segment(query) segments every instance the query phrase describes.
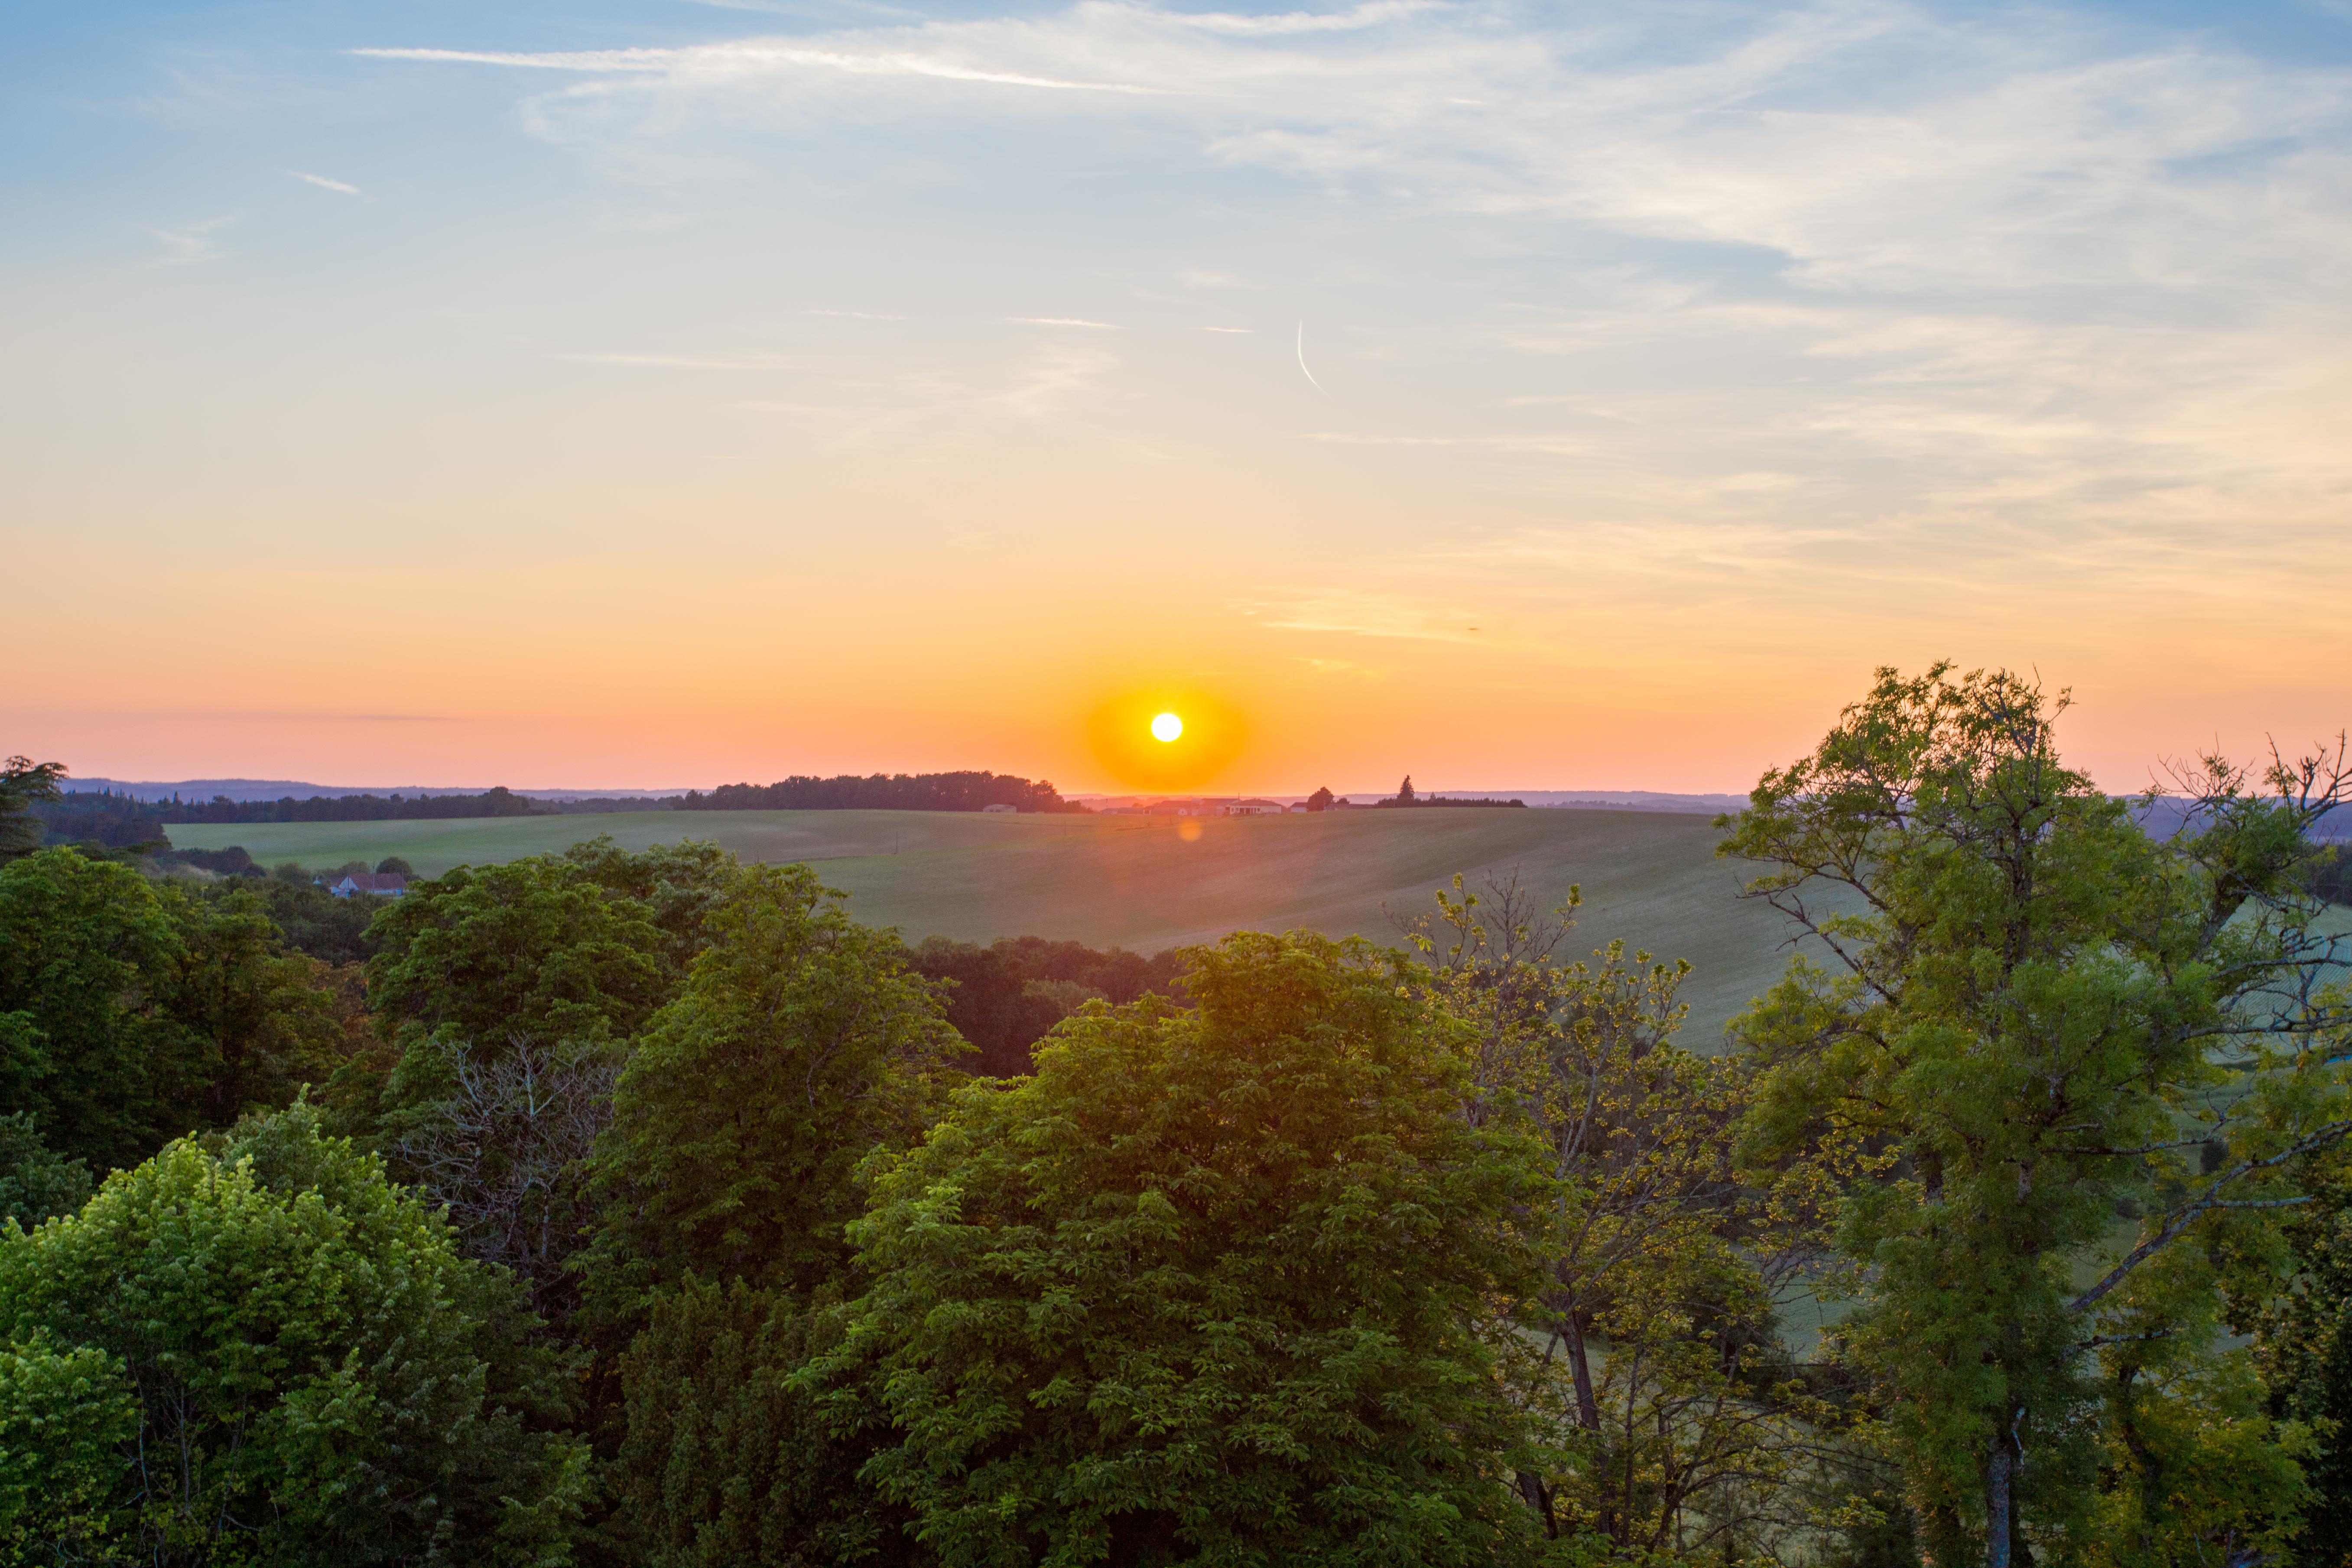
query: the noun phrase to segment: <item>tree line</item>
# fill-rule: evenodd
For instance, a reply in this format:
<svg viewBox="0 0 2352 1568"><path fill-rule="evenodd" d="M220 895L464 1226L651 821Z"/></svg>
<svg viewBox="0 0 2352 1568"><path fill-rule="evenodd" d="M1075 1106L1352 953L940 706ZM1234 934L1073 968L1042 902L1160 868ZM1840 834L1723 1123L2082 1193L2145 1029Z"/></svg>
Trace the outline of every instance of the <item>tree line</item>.
<svg viewBox="0 0 2352 1568"><path fill-rule="evenodd" d="M373 914L360 976L290 949L245 876L188 888L68 848L17 849L0 873L0 1001L7 1068L0 1177L0 1548L27 1561L730 1563L1938 1564L2342 1563L2352 1521L2352 1200L2345 998L2314 829L2347 787L2343 758L2195 770L2189 826L2159 841L2055 753L2052 702L2024 681L1941 668L1880 679L1811 755L1766 775L1722 840L1806 941L1786 976L1703 1052L1681 1039L1687 967L1612 945L1570 959L1574 909L1537 910L1512 880L1443 891L1400 946L1246 932L1162 961L1039 941L908 945L857 921L807 867L740 866L712 846L612 847L452 871Z"/></svg>
<svg viewBox="0 0 2352 1568"><path fill-rule="evenodd" d="M169 825L451 820L626 811L881 809L975 812L997 804L1025 812L1076 812L1084 808L1064 800L1049 783L982 772L947 773L790 778L769 785L732 784L677 796L551 799L521 795L501 786L477 794L380 796L364 794L270 800L148 801L110 791L47 790L26 805L49 844L90 843L111 848L167 844Z"/></svg>
<svg viewBox="0 0 2352 1568"><path fill-rule="evenodd" d="M846 810L981 811L991 805L1007 805L1023 812L1080 812L1085 807L1065 800L1050 783L985 772L962 771L938 773L819 777L796 775L765 785L740 784L719 786L708 794L691 790L674 803L678 810Z"/></svg>

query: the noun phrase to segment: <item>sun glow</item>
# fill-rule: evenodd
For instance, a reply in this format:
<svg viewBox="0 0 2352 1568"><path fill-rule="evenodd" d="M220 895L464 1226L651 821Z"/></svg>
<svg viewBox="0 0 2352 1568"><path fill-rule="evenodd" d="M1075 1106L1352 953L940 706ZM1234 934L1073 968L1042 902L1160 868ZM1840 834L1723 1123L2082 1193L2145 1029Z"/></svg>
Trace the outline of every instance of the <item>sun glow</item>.
<svg viewBox="0 0 2352 1568"><path fill-rule="evenodd" d="M1103 700L1087 720L1087 734L1097 762L1117 784L1149 792L1177 792L1199 789L1232 765L1246 748L1246 727L1234 704L1218 695L1192 686L1133 689Z"/></svg>

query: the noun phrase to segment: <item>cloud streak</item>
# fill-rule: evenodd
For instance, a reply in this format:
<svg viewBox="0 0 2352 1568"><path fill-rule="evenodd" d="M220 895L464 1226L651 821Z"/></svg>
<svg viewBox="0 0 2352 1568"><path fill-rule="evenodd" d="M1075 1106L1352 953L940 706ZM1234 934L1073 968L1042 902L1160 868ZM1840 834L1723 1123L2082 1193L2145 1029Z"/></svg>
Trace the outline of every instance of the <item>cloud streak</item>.
<svg viewBox="0 0 2352 1568"><path fill-rule="evenodd" d="M517 68L595 74L648 73L682 80L724 81L808 68L877 78L904 77L1076 92L1149 94L1159 89L1129 83L1066 79L971 65L951 59L901 52L813 49L773 41L750 41L676 48L637 48L539 53L460 50L424 47L361 47L347 51L356 57L415 62L488 65Z"/></svg>

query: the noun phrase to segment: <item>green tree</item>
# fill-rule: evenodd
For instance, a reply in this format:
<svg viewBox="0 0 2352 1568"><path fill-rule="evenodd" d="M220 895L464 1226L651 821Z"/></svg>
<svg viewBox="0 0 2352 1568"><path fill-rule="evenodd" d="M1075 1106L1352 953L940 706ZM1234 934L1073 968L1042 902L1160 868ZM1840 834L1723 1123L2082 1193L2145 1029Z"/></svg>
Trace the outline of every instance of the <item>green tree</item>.
<svg viewBox="0 0 2352 1568"><path fill-rule="evenodd" d="M373 899L337 899L298 867L290 879L283 868L267 877L240 876L233 882L189 889L190 897L220 900L240 896L256 900L281 931L288 948L334 965L362 963L375 951L366 933L378 910Z"/></svg>
<svg viewBox="0 0 2352 1568"><path fill-rule="evenodd" d="M83 1563L118 1560L108 1506L124 1467L120 1453L138 1435L138 1401L120 1359L90 1345L58 1352L38 1334L24 1343L0 1344L0 1552L10 1563L51 1561Z"/></svg>
<svg viewBox="0 0 2352 1568"><path fill-rule="evenodd" d="M78 1159L66 1159L48 1148L37 1133L36 1121L30 1114L19 1111L0 1116L0 1221L13 1220L28 1228L54 1215L74 1212L89 1198L92 1184L87 1166Z"/></svg>
<svg viewBox="0 0 2352 1568"><path fill-rule="evenodd" d="M865 1470L886 1496L912 1510L923 1542L948 1565L1111 1563L1465 1563L1507 1561L1541 1533L1508 1487L1517 1434L1484 1331L1538 1288L1551 1188L1531 1140L1465 1121L1461 1027L1409 994L1393 964L1361 942L1242 933L1193 957L1191 1014L1152 998L1117 1011L1097 1005L1058 1027L1027 1080L972 1084L921 1146L876 1162L871 1209L854 1229L869 1287L851 1307L848 1340L823 1366L853 1398L879 1397L897 1433Z"/></svg>
<svg viewBox="0 0 2352 1568"><path fill-rule="evenodd" d="M682 994L646 1028L614 1089L612 1123L597 1143L593 1176L600 1210L594 1246L582 1265L607 1317L634 1322L650 1303L652 1290L693 1275L804 1291L838 1276L849 1251L842 1229L860 1210L855 1169L875 1147L911 1144L931 1119L953 1057L961 1050L929 984L906 966L896 933L856 924L806 866L746 868L732 896L710 919L713 943L697 961Z"/></svg>
<svg viewBox="0 0 2352 1568"><path fill-rule="evenodd" d="M537 1345L513 1283L455 1254L446 1226L347 1142L320 1137L314 1113L302 1105L243 1125L214 1152L183 1140L131 1171L115 1173L80 1214L0 1237L0 1435L50 1429L73 1440L42 1456L69 1483L52 1490L19 1461L0 1456L0 1523L32 1557L123 1563L562 1563L587 1483L583 1450L549 1426L562 1416L568 1381L562 1358Z"/></svg>
<svg viewBox="0 0 2352 1568"><path fill-rule="evenodd" d="M832 1408L804 1371L838 1344L842 1316L835 1303L736 1281L727 1286L690 1277L656 1297L646 1325L620 1361L627 1430L613 1474L651 1568L730 1568L748 1563L889 1565L926 1561L908 1531L904 1512L881 1502L858 1475L887 1432L870 1399Z"/></svg>
<svg viewBox="0 0 2352 1568"><path fill-rule="evenodd" d="M1698 1056L1676 1040L1685 1010L1677 996L1689 965L1656 963L1613 942L1586 962L1559 961L1581 891L1556 910L1539 911L1514 873L1489 879L1484 893L1439 889L1435 915L1398 922L1422 958L1432 999L1472 1026L1470 1121L1518 1113L1542 1140L1559 1188L1559 1223L1529 1335L1507 1362L1513 1394L1547 1437L1551 1462L1521 1474L1520 1488L1557 1537L1599 1539L1609 1552L1742 1557L1813 1532L1812 1512L1852 1465L1826 1405L1805 1392L1777 1342L1773 1300L1817 1261L1821 1236L1809 1172L1756 1182L1734 1165L1730 1135L1746 1105L1749 1076L1738 1058Z"/></svg>
<svg viewBox="0 0 2352 1568"><path fill-rule="evenodd" d="M382 1148L397 1177L416 1183L447 1208L467 1255L512 1267L529 1286L535 1309L562 1318L577 1304L576 1280L565 1265L585 1237L585 1154L610 1114L612 1088L631 1036L675 993L707 939L706 924L740 875L732 856L708 844L670 845L632 854L604 837L557 856L458 870L418 887L379 917L370 934L383 948L370 964L371 997L395 1050L386 1072L381 1057L360 1059L331 1089L340 1120Z"/></svg>
<svg viewBox="0 0 2352 1568"><path fill-rule="evenodd" d="M289 1104L306 1085L325 1083L343 1058L344 1036L330 988L316 960L285 952L285 939L260 900L234 888L224 896L194 900L169 889L164 898L179 933L181 956L169 1000L169 1015L192 1035L198 1053L191 1064L195 1099L187 1106L197 1126L225 1127L247 1111L275 1109Z"/></svg>
<svg viewBox="0 0 2352 1568"><path fill-rule="evenodd" d="M2261 1304L2250 1325L2258 1331L2258 1355L2273 1415L2302 1422L2315 1432L2314 1450L2305 1460L2310 1489L2289 1560L2302 1568L2352 1568L2352 1152L2340 1146L2306 1161L2305 1184L2314 1201L2293 1211L2284 1226L2297 1260L2297 1289Z"/></svg>
<svg viewBox="0 0 2352 1568"><path fill-rule="evenodd" d="M662 953L675 981L681 980L709 940L708 920L732 891L740 868L732 853L707 841L689 840L630 851L622 848L607 835L571 847L562 858L580 868L610 892L635 901L662 937Z"/></svg>
<svg viewBox="0 0 2352 1568"><path fill-rule="evenodd" d="M1766 1066L1748 1151L1762 1161L1815 1149L1848 1180L1837 1223L1862 1300L1839 1333L1847 1354L1874 1378L1932 1558L2003 1567L2034 1542L2060 1556L2179 1560L2183 1520L2128 1462L2134 1445L2210 1402L2242 1407L2244 1352L2224 1349L2217 1328L2230 1290L2275 1288L2294 1161L2347 1131L2344 1083L2325 1037L2336 1026L2314 991L2336 956L2305 896L2309 826L2340 796L2344 773L2319 762L2273 767L2266 797L2223 763L2194 777L2190 827L2159 844L2086 777L2060 764L2040 689L2005 672L1956 678L1943 664L1911 680L1887 670L1810 758L1764 776L1722 849L1777 868L1749 884L1826 944L1837 970L1800 963L1738 1026ZM2292 1521L2297 1473L2280 1458L2300 1439L2252 1410L2196 1463L2235 1451L2228 1482L2195 1518L2195 1550L2226 1560L2267 1550Z"/></svg>
<svg viewBox="0 0 2352 1568"><path fill-rule="evenodd" d="M343 1038L331 991L314 961L284 952L281 934L258 902L240 892L195 899L117 863L90 860L72 848L52 848L0 867L0 1113L27 1112L57 1152L102 1170L134 1163L173 1136L195 1128L226 1126L247 1110L286 1105L305 1082L325 1081L341 1055Z"/></svg>
<svg viewBox="0 0 2352 1568"><path fill-rule="evenodd" d="M44 825L30 810L35 803L55 801L61 797L58 781L68 771L60 763L35 763L28 756L10 756L0 767L0 865L40 847L44 838Z"/></svg>
<svg viewBox="0 0 2352 1568"><path fill-rule="evenodd" d="M196 1124L189 1096L200 1087L201 1044L170 1012L185 949L182 933L155 888L127 866L89 860L72 848L51 848L0 865L0 1111L30 1113L53 1148L100 1170L136 1163L171 1136Z"/></svg>
<svg viewBox="0 0 2352 1568"><path fill-rule="evenodd" d="M370 997L385 1026L405 1041L439 1030L482 1054L493 1053L514 1033L555 1039L619 1038L633 1033L665 1000L671 983L663 960L664 936L637 900L616 894L582 865L562 858L535 857L488 867L460 867L436 879L418 884L379 913L369 933L380 949L369 963Z"/></svg>

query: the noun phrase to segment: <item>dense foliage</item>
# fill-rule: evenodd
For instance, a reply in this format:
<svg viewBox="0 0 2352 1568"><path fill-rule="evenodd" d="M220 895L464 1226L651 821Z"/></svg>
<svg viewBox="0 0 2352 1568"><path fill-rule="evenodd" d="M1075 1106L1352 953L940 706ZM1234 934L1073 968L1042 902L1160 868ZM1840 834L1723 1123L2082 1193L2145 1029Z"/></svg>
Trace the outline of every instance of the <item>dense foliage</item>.
<svg viewBox="0 0 2352 1568"><path fill-rule="evenodd" d="M855 923L806 867L749 867L711 921L712 940L678 994L646 1029L614 1089L612 1123L597 1148L598 1229L586 1266L605 1315L634 1319L657 1289L688 1276L806 1291L838 1275L848 1250L842 1228L859 1210L855 1168L875 1147L912 1143L933 1117L953 1056L964 1048L945 1023L932 991L903 965L892 936Z"/></svg>
<svg viewBox="0 0 2352 1568"><path fill-rule="evenodd" d="M34 850L43 842L44 827L38 814L44 805L58 798L58 780L66 770L59 763L36 763L28 757L17 755L0 764L0 863Z"/></svg>
<svg viewBox="0 0 2352 1568"><path fill-rule="evenodd" d="M870 1212L853 1229L869 1289L847 1309L848 1335L828 1369L876 1385L895 1435L866 1469L884 1495L913 1510L920 1540L950 1565L1088 1561L1332 1563L1490 1562L1532 1539L1505 1482L1517 1435L1488 1339L1509 1331L1493 1308L1533 1294L1552 1195L1538 1145L1515 1130L1471 1127L1455 1113L1465 1082L1448 1024L1400 989L1394 965L1362 945L1243 933L1195 957L1192 1012L1157 1001L1082 1014L1057 1032L1029 1080L969 1087L921 1146L878 1165Z"/></svg>
<svg viewBox="0 0 2352 1568"><path fill-rule="evenodd" d="M342 1039L331 994L316 962L283 952L282 937L256 902L236 892L219 900L194 899L119 864L89 860L69 847L37 851L0 867L0 1106L32 1115L51 1147L98 1170L136 1163L173 1136L197 1128L224 1126L248 1109L283 1103L301 1081L323 1080L338 1061Z"/></svg>
<svg viewBox="0 0 2352 1568"><path fill-rule="evenodd" d="M87 1562L446 1563L560 1563L590 1485L584 1448L561 1430L567 1394L565 1354L537 1342L512 1282L457 1255L446 1229L419 1200L389 1184L376 1161L320 1133L313 1114L299 1107L243 1126L214 1149L177 1141L132 1170L115 1173L83 1210L0 1243L0 1541L20 1558Z"/></svg>
<svg viewBox="0 0 2352 1568"><path fill-rule="evenodd" d="M2342 958L2306 895L2310 830L2344 783L2321 762L2274 769L2266 798L2219 761L2200 774L2195 821L2162 843L2056 756L2041 692L2008 674L1953 678L1940 666L1909 681L1889 671L1811 758L1765 776L1724 847L1776 868L1751 885L1817 935L1835 969L1801 961L1738 1028L1769 1065L1751 1126L1750 1156L1779 1160L1813 1149L1842 1175L1837 1236L1859 1304L1838 1331L1843 1352L1874 1382L1928 1552L1941 1563L1977 1555L1993 1567L2044 1552L2085 1561L2233 1561L2276 1552L2297 1521L2306 1429L2268 1417L2249 1352L2225 1342L2231 1299L2275 1292L2287 1263L2279 1219L2300 1203L2297 1162L2340 1141L2349 1125L2341 1005L2325 987Z"/></svg>
<svg viewBox="0 0 2352 1568"><path fill-rule="evenodd" d="M950 983L946 994L947 1018L975 1051L967 1067L990 1076L1019 1076L1031 1071L1033 1047L1055 1024L1095 998L1123 1005L1149 993L1181 998L1181 956L1174 949L1149 958L1117 948L1100 952L1074 942L1051 942L1034 937L1001 939L987 947L933 936L913 950L908 962L918 972L933 980Z"/></svg>

